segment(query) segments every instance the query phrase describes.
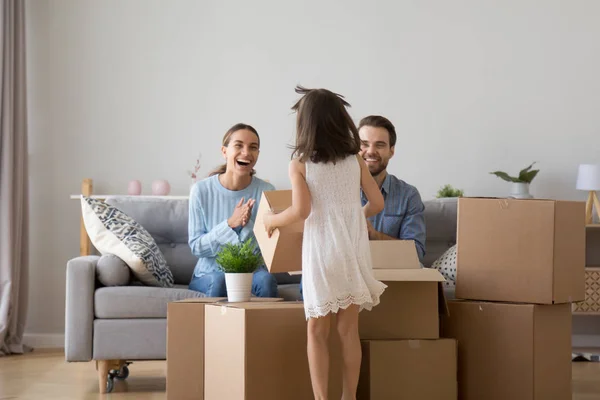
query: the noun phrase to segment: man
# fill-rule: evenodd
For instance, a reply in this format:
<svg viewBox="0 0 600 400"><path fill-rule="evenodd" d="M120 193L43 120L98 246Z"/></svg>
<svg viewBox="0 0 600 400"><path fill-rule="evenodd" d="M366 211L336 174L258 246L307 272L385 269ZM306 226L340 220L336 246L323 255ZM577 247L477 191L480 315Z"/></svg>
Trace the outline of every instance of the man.
<svg viewBox="0 0 600 400"><path fill-rule="evenodd" d="M426 232L424 216L424 206L417 188L387 173L388 162L393 157L397 138L395 128L389 120L381 116L373 115L363 118L360 122L358 128L361 141L361 155L365 161L372 175L381 189L385 202L384 211L367 220L369 235L370 240L414 240L420 263L422 263L425 253L425 240ZM366 204L367 200L363 193L361 193L362 203Z"/></svg>

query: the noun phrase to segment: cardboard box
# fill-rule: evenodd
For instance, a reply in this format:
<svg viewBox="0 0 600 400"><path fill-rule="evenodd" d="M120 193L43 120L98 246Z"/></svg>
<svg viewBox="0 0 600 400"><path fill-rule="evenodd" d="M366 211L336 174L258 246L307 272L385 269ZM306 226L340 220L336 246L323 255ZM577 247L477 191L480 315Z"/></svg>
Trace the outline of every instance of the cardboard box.
<svg viewBox="0 0 600 400"><path fill-rule="evenodd" d="M438 339L440 334L439 323L439 316L448 313L441 283L445 280L438 270L430 269L376 269L374 273L375 278L383 282L388 286L380 300L380 304L376 306L370 311L361 312L359 322L360 337L364 340L415 339Z"/></svg>
<svg viewBox="0 0 600 400"><path fill-rule="evenodd" d="M583 301L585 297L585 207L584 202L475 198L459 198L458 205L456 298L463 299L549 304Z"/></svg>
<svg viewBox="0 0 600 400"><path fill-rule="evenodd" d="M304 221L276 230L273 234L271 238L269 238L262 222L265 214L269 211L276 213L282 212L292 204L292 194L291 190L263 191L259 204L253 230L262 254L266 266L271 273L298 271L302 271L302 242L304 225Z"/></svg>
<svg viewBox="0 0 600 400"><path fill-rule="evenodd" d="M205 400L250 400L254 399L269 400L303 400L313 398L307 355L307 325L302 304L293 302L282 302L278 303L244 303L225 305L210 305L205 307ZM339 348L334 344L330 356L330 398L341 398L341 357ZM332 342L337 336L332 328Z"/></svg>
<svg viewBox="0 0 600 400"><path fill-rule="evenodd" d="M457 400L457 342L453 339L441 339L437 340L362 341L362 356L361 371L357 394L357 398L363 400L382 399L439 400Z"/></svg>
<svg viewBox="0 0 600 400"><path fill-rule="evenodd" d="M258 207L257 214L253 230L267 268L272 273L290 272L297 275L302 269L302 246L304 221L276 230L270 239L268 236L262 222L264 214L269 211L280 213L292 205L292 194L291 190L263 191ZM414 242L410 241L400 240L396 241L370 241L373 266L374 269L415 269L421 267L416 250Z"/></svg>
<svg viewBox="0 0 600 400"><path fill-rule="evenodd" d="M202 400L204 396L204 318L205 305L224 300L223 298L192 298L168 303L167 316L167 368L166 387L168 400Z"/></svg>
<svg viewBox="0 0 600 400"><path fill-rule="evenodd" d="M465 301L449 301L449 315L442 319L442 336L457 339L458 343L458 366L459 398L465 400L560 400L571 399L571 309L569 304L547 305L518 304Z"/></svg>

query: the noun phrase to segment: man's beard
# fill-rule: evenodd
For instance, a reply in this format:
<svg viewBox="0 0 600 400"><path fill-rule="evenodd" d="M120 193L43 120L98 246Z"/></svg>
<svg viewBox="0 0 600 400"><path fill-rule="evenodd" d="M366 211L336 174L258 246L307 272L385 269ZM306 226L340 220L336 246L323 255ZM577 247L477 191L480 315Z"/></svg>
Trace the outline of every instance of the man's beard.
<svg viewBox="0 0 600 400"><path fill-rule="evenodd" d="M370 167L369 170L371 174L374 178L378 176L383 172L386 170L388 164L385 162L381 161L379 165L376 170L372 170Z"/></svg>

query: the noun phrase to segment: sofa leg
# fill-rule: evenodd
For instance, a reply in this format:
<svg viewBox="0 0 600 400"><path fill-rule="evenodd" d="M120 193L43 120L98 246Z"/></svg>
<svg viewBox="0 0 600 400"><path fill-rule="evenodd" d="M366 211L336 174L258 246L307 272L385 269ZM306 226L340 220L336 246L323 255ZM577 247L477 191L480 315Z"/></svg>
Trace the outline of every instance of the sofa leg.
<svg viewBox="0 0 600 400"><path fill-rule="evenodd" d="M109 369L112 362L111 360L96 360L96 368L98 372L99 391L102 395L107 392L107 385Z"/></svg>
<svg viewBox="0 0 600 400"><path fill-rule="evenodd" d="M114 375L109 378L109 374L111 370L119 371L124 366L128 363L124 360L96 360L96 368L98 372L99 391L103 394L108 392L107 387L108 379L113 379ZM112 383L111 386L112 389Z"/></svg>

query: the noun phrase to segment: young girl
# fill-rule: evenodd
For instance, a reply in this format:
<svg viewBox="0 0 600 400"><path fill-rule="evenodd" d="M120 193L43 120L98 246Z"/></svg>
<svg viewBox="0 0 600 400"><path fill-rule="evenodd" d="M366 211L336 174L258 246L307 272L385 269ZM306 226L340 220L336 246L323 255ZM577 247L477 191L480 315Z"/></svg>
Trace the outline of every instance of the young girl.
<svg viewBox="0 0 600 400"><path fill-rule="evenodd" d="M295 149L289 167L289 175L292 186L292 205L282 213L266 215L264 221L269 236L276 229L305 219L302 253L302 284L305 312L308 323L308 355L311 378L315 399L327 399L329 355L328 348L331 313L337 314L336 327L341 339L343 359L343 400L355 399L361 363L361 349L358 328L358 311L376 306L386 286L373 277L366 219L380 212L384 206L383 196L364 161L359 155L360 141L357 129L346 109L349 105L341 96L324 89L308 90L298 86L295 91L304 96L291 108L297 112L297 132ZM360 194L361 187L369 202L362 208Z"/></svg>

